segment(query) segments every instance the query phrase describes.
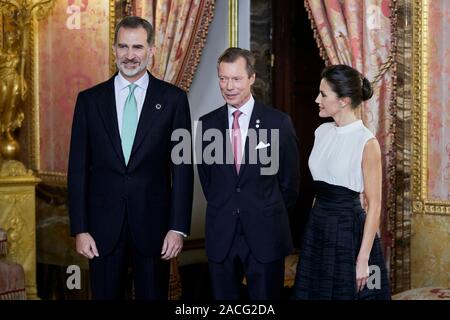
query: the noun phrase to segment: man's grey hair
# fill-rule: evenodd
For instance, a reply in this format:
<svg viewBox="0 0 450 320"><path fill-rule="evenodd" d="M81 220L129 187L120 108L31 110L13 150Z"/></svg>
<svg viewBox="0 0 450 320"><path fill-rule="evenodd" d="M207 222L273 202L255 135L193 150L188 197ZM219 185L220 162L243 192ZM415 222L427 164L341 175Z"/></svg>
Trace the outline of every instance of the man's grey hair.
<svg viewBox="0 0 450 320"><path fill-rule="evenodd" d="M127 16L122 19L116 26L114 36L114 45L118 44L117 43L118 32L120 28L132 29L143 28L147 33L147 43L151 46L152 46L153 40L153 27L150 22L140 17L136 16Z"/></svg>
<svg viewBox="0 0 450 320"><path fill-rule="evenodd" d="M218 68L220 64L220 63L224 62L227 63L231 63L235 62L238 58L243 58L246 62L246 70L249 78L253 75L255 74L255 69L254 65L255 63L255 59L251 51L244 49L236 47L231 47L227 49L226 49L218 59L217 66Z"/></svg>

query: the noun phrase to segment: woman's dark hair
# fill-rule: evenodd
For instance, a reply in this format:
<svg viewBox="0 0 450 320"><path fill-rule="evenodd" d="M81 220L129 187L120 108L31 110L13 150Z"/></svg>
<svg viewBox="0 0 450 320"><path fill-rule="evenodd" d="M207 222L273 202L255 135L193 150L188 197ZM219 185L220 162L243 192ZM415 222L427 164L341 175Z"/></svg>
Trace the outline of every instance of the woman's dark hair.
<svg viewBox="0 0 450 320"><path fill-rule="evenodd" d="M333 65L325 68L322 72L322 78L326 80L329 85L339 98L348 97L351 99L351 105L353 109L359 106L361 102L369 99L373 96L373 91L370 83L358 70L346 65Z"/></svg>

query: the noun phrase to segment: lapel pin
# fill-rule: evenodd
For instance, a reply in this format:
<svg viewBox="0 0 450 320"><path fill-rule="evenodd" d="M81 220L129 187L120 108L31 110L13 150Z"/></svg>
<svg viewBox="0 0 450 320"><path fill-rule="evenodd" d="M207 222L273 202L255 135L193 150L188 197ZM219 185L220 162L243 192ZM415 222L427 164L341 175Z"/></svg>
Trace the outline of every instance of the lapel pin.
<svg viewBox="0 0 450 320"><path fill-rule="evenodd" d="M156 104L155 107L158 111L159 110L162 108L161 104Z"/></svg>
<svg viewBox="0 0 450 320"><path fill-rule="evenodd" d="M258 125L260 123L260 119L257 119L256 122Z"/></svg>
<svg viewBox="0 0 450 320"><path fill-rule="evenodd" d="M254 127L259 128L259 124L255 124L257 125Z"/></svg>

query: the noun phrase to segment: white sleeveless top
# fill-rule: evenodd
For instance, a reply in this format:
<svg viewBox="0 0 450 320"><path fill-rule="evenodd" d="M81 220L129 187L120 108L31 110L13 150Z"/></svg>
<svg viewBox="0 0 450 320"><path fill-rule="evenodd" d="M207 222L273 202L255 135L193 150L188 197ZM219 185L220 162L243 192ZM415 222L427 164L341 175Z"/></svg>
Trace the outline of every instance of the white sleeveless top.
<svg viewBox="0 0 450 320"><path fill-rule="evenodd" d="M362 167L362 159L364 147L368 140L375 138L370 130L365 127L361 120L359 120L345 126L339 127L333 122L324 123L316 129L314 145L309 160L309 166L312 176L315 181L323 181L335 185L342 186L357 192L363 192L364 186Z"/></svg>

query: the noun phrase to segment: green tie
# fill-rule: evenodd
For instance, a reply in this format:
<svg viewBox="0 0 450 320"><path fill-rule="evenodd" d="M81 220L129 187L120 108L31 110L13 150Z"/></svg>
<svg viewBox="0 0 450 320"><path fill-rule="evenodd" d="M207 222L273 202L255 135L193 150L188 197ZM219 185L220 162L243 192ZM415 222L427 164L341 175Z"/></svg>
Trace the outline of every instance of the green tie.
<svg viewBox="0 0 450 320"><path fill-rule="evenodd" d="M137 86L136 84L131 84L127 86L131 89L125 103L123 114L122 125L122 148L126 164L128 164L137 128L138 119L137 108L137 103L134 95L134 91Z"/></svg>

